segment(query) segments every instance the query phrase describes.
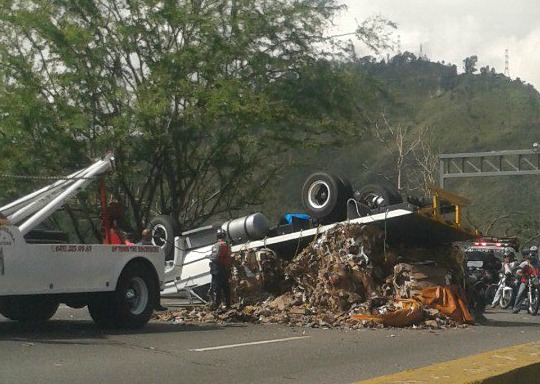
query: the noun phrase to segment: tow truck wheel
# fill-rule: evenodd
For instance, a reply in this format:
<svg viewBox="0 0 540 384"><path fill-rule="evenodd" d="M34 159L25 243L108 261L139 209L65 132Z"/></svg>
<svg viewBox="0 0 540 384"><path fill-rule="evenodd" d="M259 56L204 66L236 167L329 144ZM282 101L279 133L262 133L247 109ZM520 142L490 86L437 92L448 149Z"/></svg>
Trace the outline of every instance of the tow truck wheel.
<svg viewBox="0 0 540 384"><path fill-rule="evenodd" d="M345 180L330 174L322 172L317 172L308 177L305 182L302 189L302 198L303 206L310 215L318 219L323 223L329 222L340 221L346 219L346 203L352 194L352 189L349 182Z"/></svg>
<svg viewBox="0 0 540 384"><path fill-rule="evenodd" d="M157 291L158 284L150 270L142 264L138 263L134 263L127 266L120 276L117 286L116 293L119 305L119 322L122 327L129 328L139 328L145 325L150 319L157 304L156 300L159 294Z"/></svg>
<svg viewBox="0 0 540 384"><path fill-rule="evenodd" d="M11 297L2 299L0 303L0 313L5 317L9 319L25 323L30 323L34 324L39 323L43 323L49 320L56 312L59 306L59 302L53 298L40 296L21 296L17 297Z"/></svg>
<svg viewBox="0 0 540 384"><path fill-rule="evenodd" d="M154 274L144 264L138 263L133 263L128 265L120 275L115 292L103 294L99 299L89 303L89 311L95 323L101 328L116 328L135 329L143 327L150 319L156 306L159 293L157 290L158 284L155 280Z"/></svg>
<svg viewBox="0 0 540 384"><path fill-rule="evenodd" d="M116 303L114 301L114 292L110 292L106 293L97 294L88 304L88 309L91 316L94 322L99 328L104 329L111 329L116 327L118 317L115 308Z"/></svg>

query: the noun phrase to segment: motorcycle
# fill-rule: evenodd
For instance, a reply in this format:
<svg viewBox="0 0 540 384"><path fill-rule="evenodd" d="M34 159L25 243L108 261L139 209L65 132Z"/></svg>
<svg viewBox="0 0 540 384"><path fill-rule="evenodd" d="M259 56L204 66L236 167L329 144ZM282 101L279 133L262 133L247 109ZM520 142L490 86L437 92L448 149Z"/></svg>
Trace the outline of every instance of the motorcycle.
<svg viewBox="0 0 540 384"><path fill-rule="evenodd" d="M476 314L480 314L484 312L485 306L489 304L493 301L498 285L492 272L481 268L469 267L468 266L467 273L468 300L471 312Z"/></svg>
<svg viewBox="0 0 540 384"><path fill-rule="evenodd" d="M498 289L501 289L501 295L499 300L499 304L502 309L506 309L510 307L513 303L515 299L517 292L518 285L517 280L512 274L507 274L500 272L499 277Z"/></svg>
<svg viewBox="0 0 540 384"><path fill-rule="evenodd" d="M526 295L520 306L520 309L526 309L528 313L534 316L538 313L540 305L540 286L538 276L530 275L527 280Z"/></svg>
<svg viewBox="0 0 540 384"><path fill-rule="evenodd" d="M540 301L539 297L540 295L540 291L539 280L537 276L531 275L528 279L528 291L527 295L528 305L527 309L528 313L534 316L537 315L540 305Z"/></svg>

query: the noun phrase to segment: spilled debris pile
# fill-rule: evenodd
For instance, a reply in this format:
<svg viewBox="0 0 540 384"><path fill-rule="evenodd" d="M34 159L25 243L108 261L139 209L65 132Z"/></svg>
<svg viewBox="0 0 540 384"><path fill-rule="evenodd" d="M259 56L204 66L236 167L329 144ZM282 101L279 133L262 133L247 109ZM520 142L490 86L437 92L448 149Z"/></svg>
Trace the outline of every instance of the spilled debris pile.
<svg viewBox="0 0 540 384"><path fill-rule="evenodd" d="M463 283L463 253L453 246L442 246L435 248L389 248L384 241L384 232L374 225L349 224L337 226L316 239L298 255L289 261L282 260L270 249L242 252L235 254L234 270L231 284L234 305L229 309L211 311L203 306L163 312L156 315L159 319L183 323L204 322L234 322L277 323L295 326L341 328L352 329L368 327L407 326L426 328L446 328L474 322L466 308L461 287Z"/></svg>

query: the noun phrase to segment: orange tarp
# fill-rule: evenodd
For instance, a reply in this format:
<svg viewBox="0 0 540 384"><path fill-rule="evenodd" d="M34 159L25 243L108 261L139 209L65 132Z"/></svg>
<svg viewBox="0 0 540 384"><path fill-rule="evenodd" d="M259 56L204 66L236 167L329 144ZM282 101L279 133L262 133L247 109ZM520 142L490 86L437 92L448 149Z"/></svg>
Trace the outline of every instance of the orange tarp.
<svg viewBox="0 0 540 384"><path fill-rule="evenodd" d="M411 299L401 299L395 303L402 308L384 314L370 315L357 314L350 317L354 319L370 321L387 326L396 327L403 327L412 325L421 321L423 317L423 307L426 306L434 308L445 314L458 323L465 323L474 324L474 319L466 307L466 301L462 289L457 286L437 286L425 288Z"/></svg>
<svg viewBox="0 0 540 384"><path fill-rule="evenodd" d="M474 319L468 310L466 304L466 300L463 291L460 287L453 285L449 286L441 286L429 287L422 290L416 298L420 300L424 305L432 307L447 315L455 321L459 323L474 324Z"/></svg>
<svg viewBox="0 0 540 384"><path fill-rule="evenodd" d="M422 320L423 314L422 305L417 301L410 299L404 299L395 303L403 307L401 309L383 314L373 315L367 315L359 314L350 316L354 319L361 320L372 321L378 324L384 324L385 326L396 327L405 327L417 323Z"/></svg>

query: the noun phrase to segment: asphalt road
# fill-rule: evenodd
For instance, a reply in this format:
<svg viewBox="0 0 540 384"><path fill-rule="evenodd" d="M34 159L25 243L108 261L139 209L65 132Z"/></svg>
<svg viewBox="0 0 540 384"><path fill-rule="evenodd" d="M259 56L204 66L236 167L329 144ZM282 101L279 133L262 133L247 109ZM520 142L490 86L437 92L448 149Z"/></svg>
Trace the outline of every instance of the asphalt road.
<svg viewBox="0 0 540 384"><path fill-rule="evenodd" d="M368 329L353 331L295 328L277 325L232 324L228 325L183 325L171 323L152 322L141 331L101 331L95 328L85 309L77 310L61 307L53 319L43 327L36 329L26 328L0 317L0 384L21 383L118 383L236 383L347 383L466 356L511 345L540 340L540 316L533 317L523 313L515 315L503 310L488 310L486 324L463 328L439 330L397 329Z"/></svg>

